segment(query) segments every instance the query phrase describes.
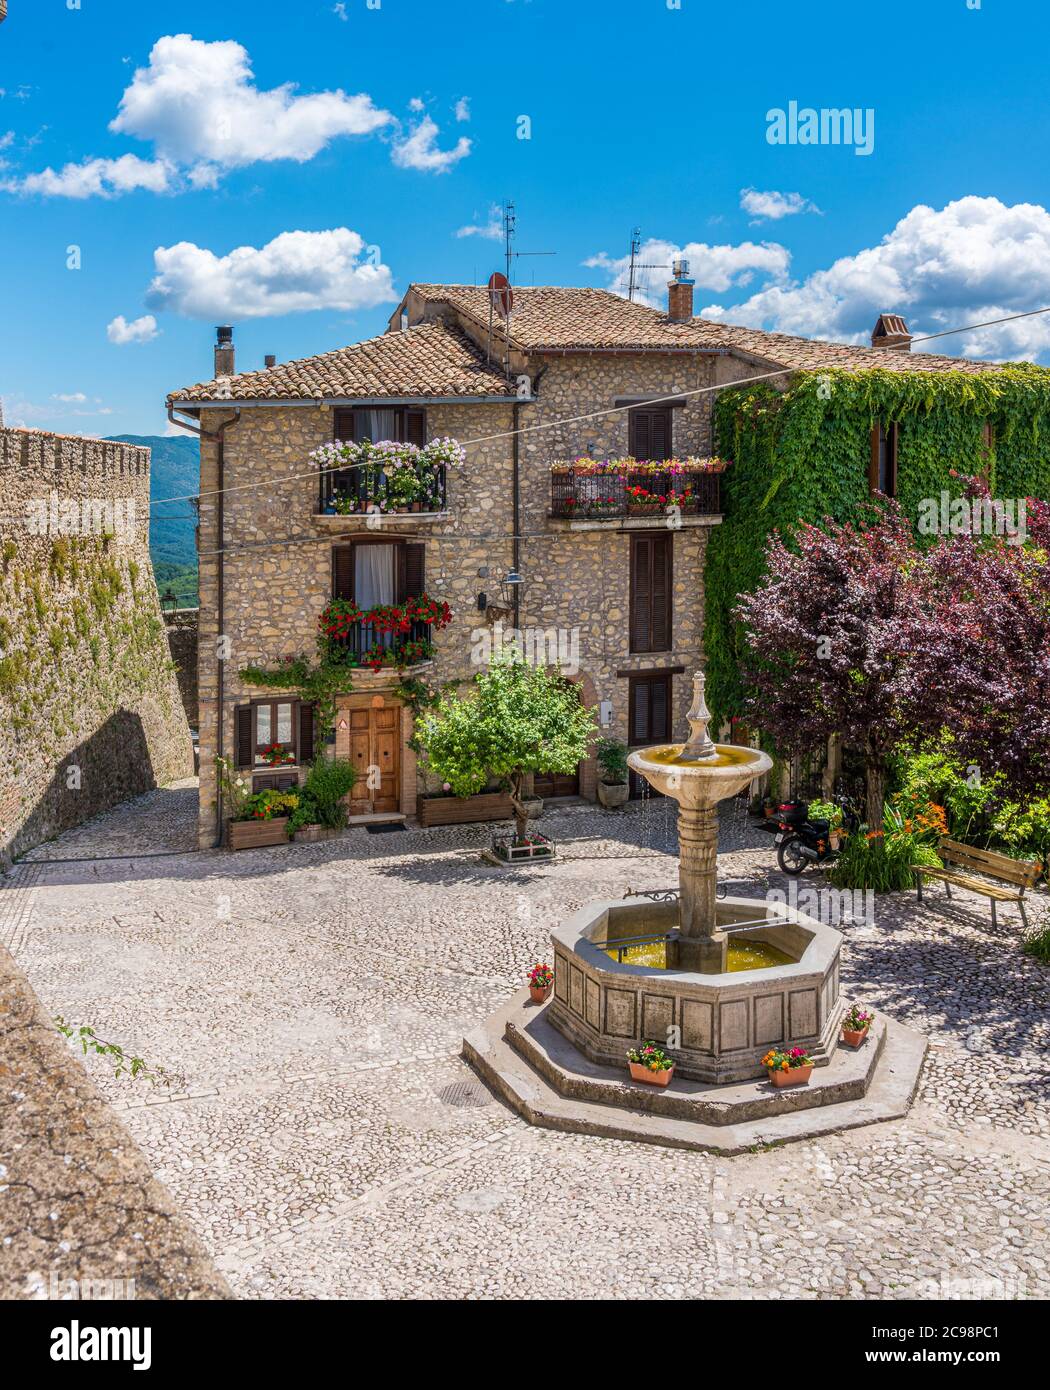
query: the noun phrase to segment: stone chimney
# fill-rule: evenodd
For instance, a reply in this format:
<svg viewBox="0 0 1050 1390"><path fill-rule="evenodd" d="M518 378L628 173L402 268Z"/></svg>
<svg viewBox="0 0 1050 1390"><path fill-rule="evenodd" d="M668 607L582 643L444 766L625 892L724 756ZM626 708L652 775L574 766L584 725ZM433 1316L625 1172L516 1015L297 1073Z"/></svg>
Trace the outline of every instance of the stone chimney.
<svg viewBox="0 0 1050 1390"><path fill-rule="evenodd" d="M277 362L277 357L273 354L267 354L264 359L264 365L266 369L270 369L276 366Z"/></svg>
<svg viewBox="0 0 1050 1390"><path fill-rule="evenodd" d="M7 14L7 0L0 0L0 22L3 22Z"/></svg>
<svg viewBox="0 0 1050 1390"><path fill-rule="evenodd" d="M689 275L688 262L683 258L676 256L672 264L673 278L668 284L668 317L675 322L683 322L691 320L693 316L693 293L694 281Z"/></svg>
<svg viewBox="0 0 1050 1390"><path fill-rule="evenodd" d="M883 313L879 316L871 335L871 347L876 348L889 348L909 352L913 336L909 333L905 320L900 315Z"/></svg>
<svg viewBox="0 0 1050 1390"><path fill-rule="evenodd" d="M235 374L235 351L233 343L233 326L221 326L216 329L217 336L214 351L214 374L216 378L224 376L231 376Z"/></svg>

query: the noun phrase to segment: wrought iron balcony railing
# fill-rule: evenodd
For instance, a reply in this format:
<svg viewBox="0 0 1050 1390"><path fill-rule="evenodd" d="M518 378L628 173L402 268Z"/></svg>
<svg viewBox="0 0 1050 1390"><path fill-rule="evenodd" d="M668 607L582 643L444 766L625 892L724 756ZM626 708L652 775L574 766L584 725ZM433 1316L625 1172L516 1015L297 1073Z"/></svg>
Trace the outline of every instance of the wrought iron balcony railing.
<svg viewBox="0 0 1050 1390"><path fill-rule="evenodd" d="M646 517L665 519L669 508L676 507L681 515L715 516L721 514L721 472L708 470L663 472L647 470L643 472L576 470L571 467L551 471L551 517L564 519L595 520Z"/></svg>

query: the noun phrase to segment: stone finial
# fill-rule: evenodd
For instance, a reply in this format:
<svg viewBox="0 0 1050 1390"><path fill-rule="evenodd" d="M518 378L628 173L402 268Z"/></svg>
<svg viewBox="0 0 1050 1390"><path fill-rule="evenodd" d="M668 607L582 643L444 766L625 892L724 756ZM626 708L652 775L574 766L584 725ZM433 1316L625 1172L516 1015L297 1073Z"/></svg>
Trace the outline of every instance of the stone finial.
<svg viewBox="0 0 1050 1390"><path fill-rule="evenodd" d="M703 672L698 669L693 678L694 693L692 706L687 714L690 730L690 736L679 757L696 760L711 758L716 752L716 746L709 737L708 730L711 714L706 704L705 693L706 678Z"/></svg>

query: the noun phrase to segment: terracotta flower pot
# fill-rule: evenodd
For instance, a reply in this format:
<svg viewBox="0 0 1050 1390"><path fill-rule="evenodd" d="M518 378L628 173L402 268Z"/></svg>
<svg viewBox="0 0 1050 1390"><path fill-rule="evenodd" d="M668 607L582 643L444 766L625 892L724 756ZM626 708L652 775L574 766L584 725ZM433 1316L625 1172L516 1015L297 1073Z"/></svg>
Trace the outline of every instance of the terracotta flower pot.
<svg viewBox="0 0 1050 1390"><path fill-rule="evenodd" d="M859 1030L853 1030L843 1027L842 1032L842 1040L851 1047L857 1048L863 1043L869 1031L870 1025L865 1025L865 1027Z"/></svg>
<svg viewBox="0 0 1050 1390"><path fill-rule="evenodd" d="M783 1087L807 1084L812 1074L813 1064L801 1067L793 1068L786 1071L769 1069L769 1078L776 1087Z"/></svg>
<svg viewBox="0 0 1050 1390"><path fill-rule="evenodd" d="M530 995L531 999L534 1004L544 1004L550 996L553 985L541 986L539 987L530 985Z"/></svg>
<svg viewBox="0 0 1050 1390"><path fill-rule="evenodd" d="M653 1071L642 1064L629 1062L629 1071L632 1080L649 1084L665 1087L669 1084L674 1072L674 1066L668 1069Z"/></svg>

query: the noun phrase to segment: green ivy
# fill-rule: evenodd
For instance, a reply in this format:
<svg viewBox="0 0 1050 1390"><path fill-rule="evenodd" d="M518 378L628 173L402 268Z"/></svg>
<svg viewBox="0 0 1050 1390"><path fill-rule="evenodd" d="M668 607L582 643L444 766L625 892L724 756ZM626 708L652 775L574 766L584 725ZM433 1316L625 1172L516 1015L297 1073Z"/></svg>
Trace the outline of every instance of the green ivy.
<svg viewBox="0 0 1050 1390"><path fill-rule="evenodd" d="M981 374L889 371L798 373L783 393L762 382L721 392L714 411L717 452L733 461L723 476L724 521L711 532L705 575L705 645L708 700L718 722L740 711L745 695L739 676L744 634L730 616L740 594L752 592L762 580L767 539L777 529L788 539L799 524L858 520L867 501L871 428L880 422L898 424L898 501L915 523L920 499L962 493L962 475L985 473L995 496L1050 498L1050 370L1019 363ZM993 426L994 446L989 453L981 442L985 421Z"/></svg>
<svg viewBox="0 0 1050 1390"><path fill-rule="evenodd" d="M304 656L283 663L271 669L252 664L240 669L238 675L248 685L285 692L294 690L303 701L316 705L318 723L318 737L323 742L331 733L334 728L337 710L336 696L352 692L351 677L345 665L322 661L313 667Z"/></svg>

